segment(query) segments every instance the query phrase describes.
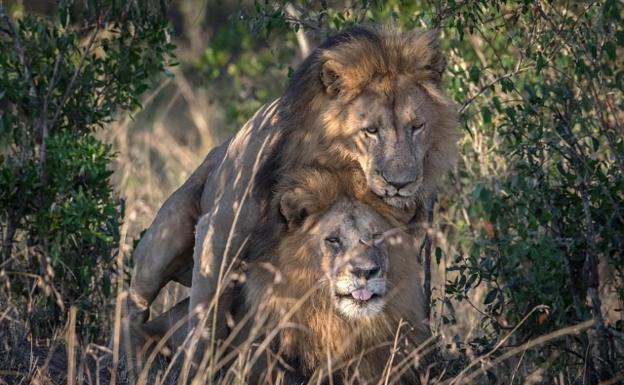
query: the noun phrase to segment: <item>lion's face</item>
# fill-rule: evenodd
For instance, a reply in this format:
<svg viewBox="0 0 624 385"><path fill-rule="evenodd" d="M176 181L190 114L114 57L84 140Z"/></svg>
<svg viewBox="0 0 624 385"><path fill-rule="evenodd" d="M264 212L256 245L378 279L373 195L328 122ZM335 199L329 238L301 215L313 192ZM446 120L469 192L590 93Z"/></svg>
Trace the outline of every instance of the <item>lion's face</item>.
<svg viewBox="0 0 624 385"><path fill-rule="evenodd" d="M281 212L288 220L290 227L286 249L290 251L294 247L297 252L283 252L278 268L284 271L293 268L297 273L290 272L292 276L306 276L307 280L295 280L286 284L291 291L296 284L301 293L307 291L311 285L321 290L317 295L326 296L335 310L347 319L357 319L374 316L382 312L386 303L388 262L388 247L382 234L392 226L370 207L350 197L336 197L332 204L323 208L312 203L316 197L309 200L308 192L302 189L295 189L283 196L281 204Z"/></svg>
<svg viewBox="0 0 624 385"><path fill-rule="evenodd" d="M388 81L373 82L337 116L337 124L348 134L346 147L350 157L356 159L364 172L370 190L394 207L407 207L419 199L423 181L424 160L431 146L431 128L435 127L436 117L432 115L432 101L422 89L413 85L402 87L400 77L392 87L393 91L389 93L384 89Z"/></svg>
<svg viewBox="0 0 624 385"><path fill-rule="evenodd" d="M288 127L303 127L302 132L289 148L289 159L311 158L333 167L342 160L358 164L364 173L370 190L390 205L399 208L413 207L422 202L434 190L437 179L446 172L453 162L456 152L456 107L442 92L441 79L445 63L435 32L391 33L377 33L361 29L346 32L320 46L295 73L286 94L289 105L283 116ZM329 149L329 154L319 155L319 148ZM321 128L317 130L307 127L311 122ZM318 137L314 135L315 130L323 134Z"/></svg>
<svg viewBox="0 0 624 385"><path fill-rule="evenodd" d="M325 273L321 280L329 282L333 305L338 312L347 318L352 319L373 316L383 311L385 303L385 296L387 289L388 250L383 238L383 231L387 229L387 224L379 215L360 202L346 199L341 199L326 213L320 217L310 234L319 252L321 271Z"/></svg>

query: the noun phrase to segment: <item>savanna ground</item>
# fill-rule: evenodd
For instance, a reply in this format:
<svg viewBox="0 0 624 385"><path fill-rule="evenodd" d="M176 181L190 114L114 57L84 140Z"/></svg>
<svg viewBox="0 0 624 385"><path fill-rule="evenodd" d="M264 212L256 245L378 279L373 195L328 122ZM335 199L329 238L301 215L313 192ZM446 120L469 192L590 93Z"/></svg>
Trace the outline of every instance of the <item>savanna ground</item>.
<svg viewBox="0 0 624 385"><path fill-rule="evenodd" d="M432 234L432 329L442 337L451 370L446 383L471 382L480 375L503 384L615 384L624 381L623 257L624 239L624 61L624 4L620 1L378 1L216 2L198 0L148 3L96 1L74 2L0 1L0 243L0 383L105 383L111 376L104 368L114 363L116 345L109 343L119 317L119 299L128 281L133 246L166 197L188 177L210 148L232 134L260 105L281 94L292 68L327 35L352 23L386 24L405 29L438 27L447 57L446 91L457 102L461 117L460 160L441 185ZM172 283L164 289L154 312L166 309L187 293ZM159 361L144 383L157 383L168 363ZM122 367L113 377L117 383L128 382Z"/></svg>

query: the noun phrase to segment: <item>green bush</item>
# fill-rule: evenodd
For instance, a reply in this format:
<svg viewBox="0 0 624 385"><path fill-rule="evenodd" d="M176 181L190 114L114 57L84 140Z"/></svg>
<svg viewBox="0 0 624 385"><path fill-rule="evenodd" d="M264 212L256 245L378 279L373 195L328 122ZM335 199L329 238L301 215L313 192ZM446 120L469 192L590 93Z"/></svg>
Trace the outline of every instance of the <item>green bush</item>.
<svg viewBox="0 0 624 385"><path fill-rule="evenodd" d="M110 122L119 109L131 112L140 107L139 97L149 86L149 80L164 70L173 47L168 41L168 23L162 12L143 6L122 6L113 1L87 1L81 8L61 2L55 22L29 15L12 20L4 7L0 7L0 225L2 230L0 270L6 278L4 291L12 304L18 304L31 320L32 332L47 335L63 323L68 305L79 307L84 330L96 332L105 320L94 321L98 311L111 306L111 285L115 270L111 262L118 246L121 206L108 181L111 172L109 164L114 156L109 146L102 143L95 134L97 129Z"/></svg>
<svg viewBox="0 0 624 385"><path fill-rule="evenodd" d="M466 125L470 132L481 131L497 144L495 153L504 163L497 173L483 176L476 186L474 178L461 178L460 183L473 186L470 209L474 216L492 225L489 235L485 230L475 238L466 254L455 267L460 273L447 288L448 293L462 300L467 292L480 285L486 285L488 291L481 305L487 314L483 324L496 342L514 325L520 326L513 340L520 342L572 324L594 319L594 332L556 342L558 349L547 346L536 354L570 377L589 363L586 381L608 380L617 373L617 360L612 331L622 331L623 272L624 210L624 137L622 133L622 92L624 88L624 64L617 57L624 47L623 6L614 0L594 3L552 4L539 2L510 5L481 3L475 9L457 7L454 26L461 40L462 31L475 29L487 44L481 53L488 61L454 73L454 90L459 97L470 82L477 84L481 93L473 103L465 104ZM610 296L620 303L611 311L620 309L619 321L608 325L601 309L601 301ZM599 294L602 284L615 282L615 292ZM612 275L599 277L598 262L603 262ZM568 349L594 353L587 356L566 353L564 346ZM527 319L523 320L538 305L548 306Z"/></svg>

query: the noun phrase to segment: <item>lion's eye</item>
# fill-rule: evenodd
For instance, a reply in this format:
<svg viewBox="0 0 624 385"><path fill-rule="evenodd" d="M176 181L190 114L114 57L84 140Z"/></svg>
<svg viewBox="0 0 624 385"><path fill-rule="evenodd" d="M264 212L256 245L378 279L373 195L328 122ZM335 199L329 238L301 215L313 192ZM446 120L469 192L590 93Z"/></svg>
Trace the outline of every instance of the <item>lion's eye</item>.
<svg viewBox="0 0 624 385"><path fill-rule="evenodd" d="M378 132L378 128L374 126L369 126L362 129L365 133L366 133L370 135L376 135Z"/></svg>
<svg viewBox="0 0 624 385"><path fill-rule="evenodd" d="M411 127L412 134L416 135L420 133L423 129L425 125L424 123L419 123L421 124L413 124Z"/></svg>
<svg viewBox="0 0 624 385"><path fill-rule="evenodd" d="M330 237L325 238L325 242L330 245L334 247L339 247L341 243L339 238L334 236L330 236Z"/></svg>

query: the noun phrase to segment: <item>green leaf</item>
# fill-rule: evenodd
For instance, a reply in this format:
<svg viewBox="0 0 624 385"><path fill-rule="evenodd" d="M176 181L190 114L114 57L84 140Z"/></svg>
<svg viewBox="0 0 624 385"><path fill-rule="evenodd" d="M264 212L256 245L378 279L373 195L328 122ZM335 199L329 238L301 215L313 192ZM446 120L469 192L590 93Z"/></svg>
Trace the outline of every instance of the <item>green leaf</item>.
<svg viewBox="0 0 624 385"><path fill-rule="evenodd" d="M501 79L501 86L503 91L505 92L509 92L513 91L514 87L514 83L508 78L505 78Z"/></svg>
<svg viewBox="0 0 624 385"><path fill-rule="evenodd" d="M473 285L477 279L478 279L479 275L475 273L476 274L471 274L468 279L465 286L467 290L473 287Z"/></svg>
<svg viewBox="0 0 624 385"><path fill-rule="evenodd" d="M141 94L142 94L149 89L149 86L146 84L140 84L136 87L135 92L140 95Z"/></svg>
<svg viewBox="0 0 624 385"><path fill-rule="evenodd" d="M498 289L493 288L495 289L491 289L487 294L483 302L484 305L487 305L491 303L495 300L499 292Z"/></svg>
<svg viewBox="0 0 624 385"><path fill-rule="evenodd" d="M612 41L607 41L603 47L603 48L607 54L610 60L614 61L616 58L616 46L614 42Z"/></svg>
<svg viewBox="0 0 624 385"><path fill-rule="evenodd" d="M481 107L481 112L483 119L483 123L488 125L492 123L492 114L489 108L485 106Z"/></svg>
<svg viewBox="0 0 624 385"><path fill-rule="evenodd" d="M539 75L541 71L544 67L546 64L546 63L543 56L544 55L538 54L536 61L536 73Z"/></svg>
<svg viewBox="0 0 624 385"><path fill-rule="evenodd" d="M476 84L479 80L481 72L480 68L475 65L472 65L469 70L469 77L472 82Z"/></svg>

